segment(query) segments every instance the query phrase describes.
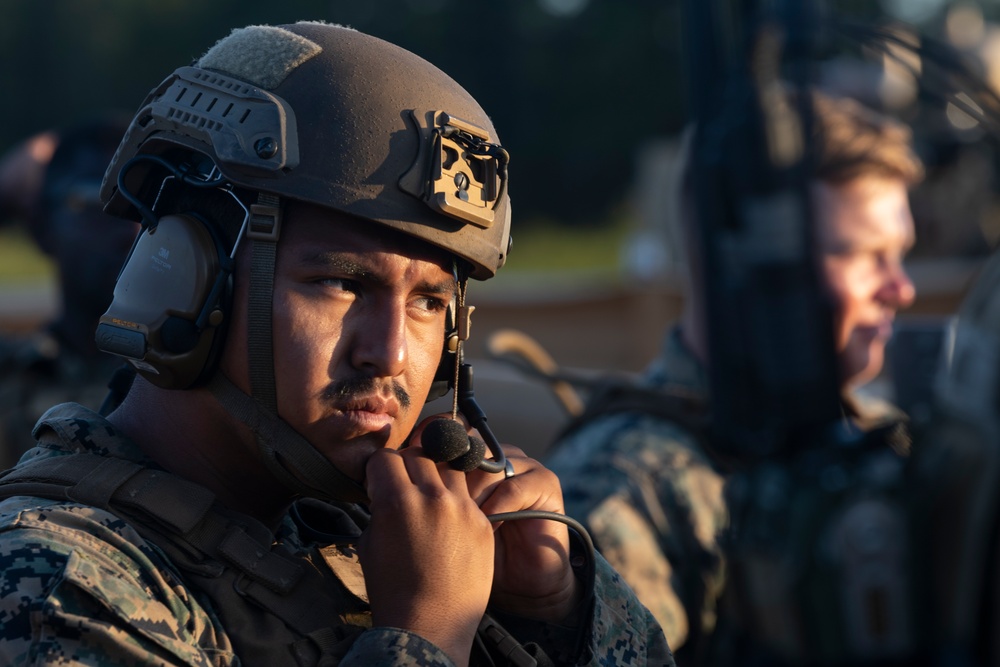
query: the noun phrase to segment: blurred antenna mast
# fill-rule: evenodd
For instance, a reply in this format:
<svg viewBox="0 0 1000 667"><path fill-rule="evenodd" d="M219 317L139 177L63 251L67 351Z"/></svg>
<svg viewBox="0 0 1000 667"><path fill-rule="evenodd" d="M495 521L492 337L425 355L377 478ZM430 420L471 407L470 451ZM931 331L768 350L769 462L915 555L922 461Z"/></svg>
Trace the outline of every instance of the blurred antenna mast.
<svg viewBox="0 0 1000 667"><path fill-rule="evenodd" d="M694 192L703 252L702 271L706 292L713 422L716 447L735 453L765 456L789 451L794 443L817 442L817 433L827 433L841 415L831 309L819 284L808 189L812 157L809 138L812 128L811 96L788 94L809 89L812 50L819 37L817 9L811 0L758 1L684 0L686 32L698 37L687 42L686 67L691 116L697 127L692 162Z"/></svg>

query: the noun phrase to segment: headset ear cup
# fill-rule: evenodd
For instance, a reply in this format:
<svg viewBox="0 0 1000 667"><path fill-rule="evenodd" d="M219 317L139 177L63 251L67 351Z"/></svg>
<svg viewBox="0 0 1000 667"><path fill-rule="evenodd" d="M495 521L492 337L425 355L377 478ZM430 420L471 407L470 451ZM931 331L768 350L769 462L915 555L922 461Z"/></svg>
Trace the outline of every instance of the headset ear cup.
<svg viewBox="0 0 1000 667"><path fill-rule="evenodd" d="M207 378L214 369L229 310L232 262L217 231L211 224L192 214L163 216L153 228L143 229L116 283L113 300L98 326L97 341L99 349L127 358L136 368L138 373L157 386L172 389L187 388Z"/></svg>
<svg viewBox="0 0 1000 667"><path fill-rule="evenodd" d="M199 342L200 336L197 326L193 321L174 316L168 316L163 325L160 332L163 349L173 353L185 353L195 349Z"/></svg>

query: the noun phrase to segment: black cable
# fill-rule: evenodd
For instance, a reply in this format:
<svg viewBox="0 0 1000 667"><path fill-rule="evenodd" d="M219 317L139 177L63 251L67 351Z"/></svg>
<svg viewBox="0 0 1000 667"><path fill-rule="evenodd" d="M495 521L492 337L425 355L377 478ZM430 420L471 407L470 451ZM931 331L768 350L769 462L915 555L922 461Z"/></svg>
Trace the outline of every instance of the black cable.
<svg viewBox="0 0 1000 667"><path fill-rule="evenodd" d="M158 218L152 209L126 187L125 178L128 172L139 162L152 162L164 168L173 176L185 184L200 188L215 188L225 186L228 182L223 176L213 179L202 178L192 173L187 171L158 155L140 154L127 161L118 172L117 179L118 191L128 202L134 206L141 216L143 227L151 229L155 228L158 223Z"/></svg>
<svg viewBox="0 0 1000 667"><path fill-rule="evenodd" d="M107 386L109 390L102 403L99 409L99 415L106 416L116 409L124 399L130 389L136 375L136 369L130 363L125 363L116 369L110 378Z"/></svg>
<svg viewBox="0 0 1000 667"><path fill-rule="evenodd" d="M520 510L486 515L490 522L495 523L506 521L529 519L550 520L562 523L571 528L571 536L575 535L583 549L583 563L577 563L571 552L571 565L575 574L579 575L586 591L586 598L582 603L586 609L590 609L593 603L596 583L596 573L597 553L591 537L585 527L578 521L568 516L554 512L538 510ZM519 662L513 664L524 665L531 665L529 661ZM528 656L519 654L522 658Z"/></svg>
<svg viewBox="0 0 1000 667"><path fill-rule="evenodd" d="M473 384L473 372L471 364L461 364L459 370L460 377L456 389L459 408L472 427L479 431L495 460L483 460L478 467L483 470L492 473L504 472L506 465L506 456L500 443L488 425L486 415L475 399Z"/></svg>
<svg viewBox="0 0 1000 667"><path fill-rule="evenodd" d="M585 527L578 521L566 515L550 511L534 510L522 510L486 515L490 522L495 523L511 520L528 519L534 519L551 520L565 524L577 534L585 546L585 556L590 560L591 566L596 560L596 551L591 537Z"/></svg>

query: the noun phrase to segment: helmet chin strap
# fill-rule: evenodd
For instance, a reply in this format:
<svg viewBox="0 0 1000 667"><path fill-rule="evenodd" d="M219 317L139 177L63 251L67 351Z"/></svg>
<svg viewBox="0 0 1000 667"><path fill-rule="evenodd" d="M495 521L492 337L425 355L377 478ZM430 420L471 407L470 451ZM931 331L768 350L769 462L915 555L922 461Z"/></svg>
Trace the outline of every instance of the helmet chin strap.
<svg viewBox="0 0 1000 667"><path fill-rule="evenodd" d="M272 342L272 301L276 248L281 226L281 202L277 196L259 192L257 203L251 206L247 238L251 243L251 254L248 311L248 357L251 391L249 397L220 372L216 372L207 387L227 411L253 431L265 465L286 487L303 496L351 502L369 502L365 489L338 469L309 442L278 416Z"/></svg>
<svg viewBox="0 0 1000 667"><path fill-rule="evenodd" d="M273 412L266 410L259 402L242 391L220 372L216 372L207 386L222 406L233 416L253 431L263 461L270 471L289 489L303 496L346 502L367 503L368 498L364 487L343 473L320 453L313 445Z"/></svg>

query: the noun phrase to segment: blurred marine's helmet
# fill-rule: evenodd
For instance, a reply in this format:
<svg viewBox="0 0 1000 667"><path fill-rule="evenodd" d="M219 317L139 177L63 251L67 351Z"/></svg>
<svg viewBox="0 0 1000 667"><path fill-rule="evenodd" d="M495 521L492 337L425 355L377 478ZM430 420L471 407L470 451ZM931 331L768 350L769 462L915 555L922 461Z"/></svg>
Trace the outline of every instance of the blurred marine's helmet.
<svg viewBox="0 0 1000 667"><path fill-rule="evenodd" d="M181 67L149 94L111 164L101 192L109 213L136 218L134 206L117 187L118 171L137 154L162 155L183 147L209 156L232 185L321 205L391 227L445 249L468 262L473 279L491 278L506 259L509 240L510 208L506 185L507 158L489 118L475 100L450 77L425 60L397 46L349 28L325 23L304 22L282 26L254 26L238 29L220 41L191 67ZM153 201L162 181L148 176L154 162L132 164L123 176L124 188L142 201Z"/></svg>

